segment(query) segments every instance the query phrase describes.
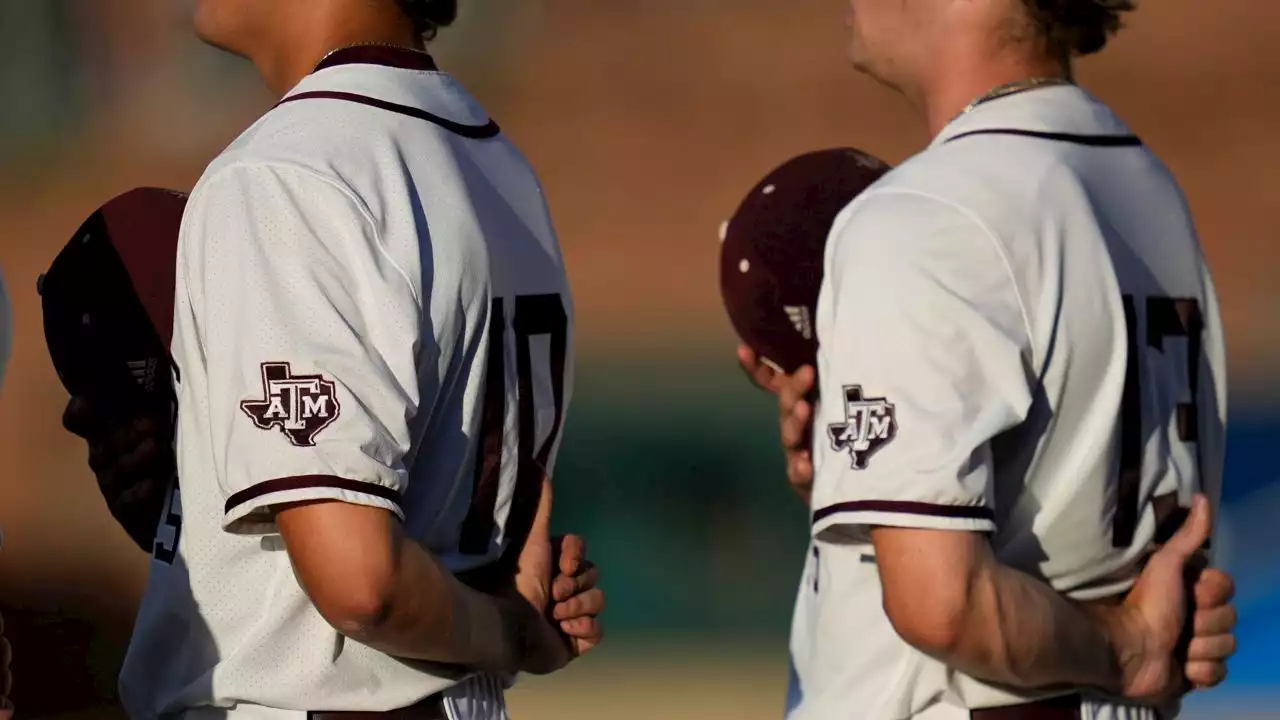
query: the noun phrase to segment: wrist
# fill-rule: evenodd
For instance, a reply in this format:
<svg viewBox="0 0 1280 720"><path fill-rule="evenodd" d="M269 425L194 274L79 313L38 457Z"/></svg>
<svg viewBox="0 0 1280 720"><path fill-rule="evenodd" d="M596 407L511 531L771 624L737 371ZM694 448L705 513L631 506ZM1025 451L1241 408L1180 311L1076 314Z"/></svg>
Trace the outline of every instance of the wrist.
<svg viewBox="0 0 1280 720"><path fill-rule="evenodd" d="M517 619L507 599L486 594L458 583L455 588L454 632L459 644L466 649L466 659L461 663L475 669L492 672L508 672L519 662L518 648L514 642Z"/></svg>
<svg viewBox="0 0 1280 720"><path fill-rule="evenodd" d="M492 670L503 673L515 673L522 670L531 653L530 632L530 617L532 609L522 597L507 597L493 598L498 614L497 626L500 637L495 639L495 645L498 649Z"/></svg>
<svg viewBox="0 0 1280 720"><path fill-rule="evenodd" d="M1087 606L1088 611L1107 642L1109 661L1095 683L1097 689L1113 697L1124 697L1130 676L1141 663L1143 655L1143 636L1137 625L1137 620L1124 604Z"/></svg>

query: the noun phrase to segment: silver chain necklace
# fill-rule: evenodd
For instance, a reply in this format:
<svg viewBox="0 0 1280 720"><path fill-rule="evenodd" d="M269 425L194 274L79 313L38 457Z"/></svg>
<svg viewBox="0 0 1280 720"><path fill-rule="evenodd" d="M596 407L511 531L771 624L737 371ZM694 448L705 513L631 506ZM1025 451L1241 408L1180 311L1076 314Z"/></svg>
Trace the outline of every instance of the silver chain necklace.
<svg viewBox="0 0 1280 720"><path fill-rule="evenodd" d="M1069 80L1062 77L1034 77L1006 83L996 87L972 101L951 120L952 123L982 105L991 101L1023 92L1044 87L1067 85L1074 84Z"/></svg>
<svg viewBox="0 0 1280 720"><path fill-rule="evenodd" d="M357 42L335 48L329 51L322 57L320 62L322 63L332 55L341 51L359 47L378 47L409 51L420 54L429 55L426 50L412 47L407 45L401 45L384 42Z"/></svg>

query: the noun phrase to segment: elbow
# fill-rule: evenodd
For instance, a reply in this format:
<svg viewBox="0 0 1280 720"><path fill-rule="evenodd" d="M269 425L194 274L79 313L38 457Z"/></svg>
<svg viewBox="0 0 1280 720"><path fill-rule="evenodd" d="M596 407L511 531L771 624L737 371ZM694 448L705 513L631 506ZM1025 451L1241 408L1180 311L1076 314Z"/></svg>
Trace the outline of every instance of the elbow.
<svg viewBox="0 0 1280 720"><path fill-rule="evenodd" d="M971 653L974 639L980 640L985 628L979 627L985 600L989 551L985 539L970 533L890 528L877 528L872 535L877 553L877 562L881 583L883 608L896 633L907 643L929 656L953 664Z"/></svg>
<svg viewBox="0 0 1280 720"><path fill-rule="evenodd" d="M356 641L368 643L376 640L387 625L393 613L393 595L390 591L391 583L363 580L334 588L311 593L311 601L321 616L339 633Z"/></svg>
<svg viewBox="0 0 1280 720"><path fill-rule="evenodd" d="M276 519L299 584L320 615L340 633L361 642L377 641L395 621L400 575L400 538L397 525L385 510L334 502L317 502L291 506L277 512Z"/></svg>
<svg viewBox="0 0 1280 720"><path fill-rule="evenodd" d="M938 598L916 597L902 599L892 598L886 592L884 609L895 631L905 642L929 656L940 659L952 658L959 653L964 643L967 629L968 611L964 602L953 602Z"/></svg>
<svg viewBox="0 0 1280 720"><path fill-rule="evenodd" d="M975 573L899 573L883 584L883 608L895 631L904 641L924 653L938 659L954 660L966 653L970 640L978 630L978 599L981 589Z"/></svg>

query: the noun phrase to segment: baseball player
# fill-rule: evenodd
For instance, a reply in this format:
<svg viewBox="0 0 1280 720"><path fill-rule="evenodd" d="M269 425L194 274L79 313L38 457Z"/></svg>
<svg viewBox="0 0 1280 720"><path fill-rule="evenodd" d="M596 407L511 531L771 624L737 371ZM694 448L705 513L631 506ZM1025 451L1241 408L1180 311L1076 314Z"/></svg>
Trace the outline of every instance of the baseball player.
<svg viewBox="0 0 1280 720"><path fill-rule="evenodd" d="M573 311L561 255L538 181L527 163L473 98L424 51L422 42L457 14L453 0L200 0L195 16L203 40L252 60L281 101L211 163L187 202L179 240L172 351L178 407L176 477L156 533L151 574L120 679L121 698L131 718L313 719L350 717L504 719L503 691L516 672L553 672L598 642L602 597L579 538L554 545L547 530L552 472L572 386ZM153 454L144 427L89 434L100 477L146 476L139 468ZM69 425L92 428L91 409L72 403Z"/></svg>
<svg viewBox="0 0 1280 720"><path fill-rule="evenodd" d="M794 671L788 710L789 719L1134 718L1173 718L1185 691L1219 684L1235 645L1228 575L1204 571L1185 596L1184 570L1200 570L1222 479L1227 370L1217 301L1185 201L1169 171L1106 106L1070 82L1070 58L1100 50L1132 4L1123 0L851 0L852 57L855 67L906 95L927 123L933 143L860 195L837 217L827 245L817 316L817 403L806 401L815 368L780 378L741 348L744 369L780 396L782 434L792 483L811 494L812 542L795 609L791 646Z"/></svg>

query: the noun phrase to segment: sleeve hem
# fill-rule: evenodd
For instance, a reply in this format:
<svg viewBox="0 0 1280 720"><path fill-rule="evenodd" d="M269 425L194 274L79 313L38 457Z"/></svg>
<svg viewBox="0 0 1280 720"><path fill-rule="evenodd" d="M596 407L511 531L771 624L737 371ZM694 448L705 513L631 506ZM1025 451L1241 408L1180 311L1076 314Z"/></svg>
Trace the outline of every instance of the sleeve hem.
<svg viewBox="0 0 1280 720"><path fill-rule="evenodd" d="M330 499L355 504L382 508L394 513L403 521L404 515L400 504L401 492L377 483L323 475L310 475L278 478L261 482L234 494L227 500L224 509L223 528L232 534L255 535L272 534L277 532L270 508L280 504Z"/></svg>
<svg viewBox="0 0 1280 720"><path fill-rule="evenodd" d="M876 500L865 500L832 504L814 511L812 522L812 535L816 537L825 531L844 526L881 526L983 532L994 532L996 528L994 513L984 506L948 505L919 502Z"/></svg>

